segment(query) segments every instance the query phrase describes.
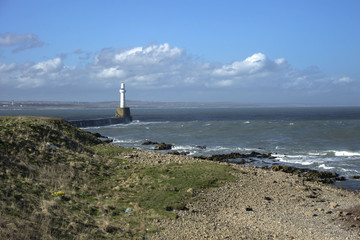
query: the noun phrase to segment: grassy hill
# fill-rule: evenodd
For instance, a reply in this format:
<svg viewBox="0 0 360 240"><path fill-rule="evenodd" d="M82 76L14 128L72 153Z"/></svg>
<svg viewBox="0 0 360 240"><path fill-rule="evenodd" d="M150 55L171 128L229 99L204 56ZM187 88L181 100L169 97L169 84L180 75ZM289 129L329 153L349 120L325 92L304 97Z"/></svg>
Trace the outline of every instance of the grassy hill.
<svg viewBox="0 0 360 240"><path fill-rule="evenodd" d="M57 118L29 117L0 117L0 239L141 239L158 230L150 224L154 219L175 218L176 214L170 210L183 208L193 197L187 190L191 187L195 192L211 187L218 186L224 182L232 180L231 169L225 165L212 163L169 164L165 165L135 164L120 158L119 153L132 150L103 143L91 134L74 127L64 120Z"/></svg>

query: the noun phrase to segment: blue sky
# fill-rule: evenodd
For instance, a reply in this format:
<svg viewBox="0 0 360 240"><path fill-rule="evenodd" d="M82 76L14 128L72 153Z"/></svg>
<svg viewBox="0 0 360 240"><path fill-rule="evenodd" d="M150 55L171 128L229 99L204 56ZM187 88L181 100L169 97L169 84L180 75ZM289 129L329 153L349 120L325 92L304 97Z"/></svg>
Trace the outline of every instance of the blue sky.
<svg viewBox="0 0 360 240"><path fill-rule="evenodd" d="M128 99L150 101L188 101L254 103L337 105L360 105L360 65L358 60L360 53L360 1L354 0L305 0L299 1L281 0L217 1L211 0L153 1L147 0L109 1L80 1L0 0L0 100L50 100L73 101L112 101L118 99L120 82L126 82Z"/></svg>

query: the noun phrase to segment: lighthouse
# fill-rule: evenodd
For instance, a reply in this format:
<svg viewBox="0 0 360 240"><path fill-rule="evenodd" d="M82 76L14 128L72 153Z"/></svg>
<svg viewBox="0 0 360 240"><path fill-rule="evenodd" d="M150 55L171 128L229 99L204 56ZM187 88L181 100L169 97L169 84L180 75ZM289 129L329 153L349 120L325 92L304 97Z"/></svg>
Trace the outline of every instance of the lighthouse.
<svg viewBox="0 0 360 240"><path fill-rule="evenodd" d="M130 112L130 108L128 107L126 107L125 98L125 91L126 93L125 87L125 83L121 83L119 93L120 91L120 107L116 109L115 117L118 118L122 118L127 121L132 121L132 118Z"/></svg>
<svg viewBox="0 0 360 240"><path fill-rule="evenodd" d="M125 83L121 83L121 87L119 91L120 93L120 108L125 108L125 91L126 93L125 87Z"/></svg>

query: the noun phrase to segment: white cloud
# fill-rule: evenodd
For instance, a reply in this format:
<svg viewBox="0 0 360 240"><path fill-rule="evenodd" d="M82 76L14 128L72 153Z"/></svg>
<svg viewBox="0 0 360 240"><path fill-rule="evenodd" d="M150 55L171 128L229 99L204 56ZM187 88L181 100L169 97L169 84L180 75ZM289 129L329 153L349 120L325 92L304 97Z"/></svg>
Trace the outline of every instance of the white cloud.
<svg viewBox="0 0 360 240"><path fill-rule="evenodd" d="M40 62L31 67L34 68L32 69L39 70L39 74L44 74L48 73L53 72L60 69L63 66L61 58L54 58L56 59L51 59L46 61Z"/></svg>
<svg viewBox="0 0 360 240"><path fill-rule="evenodd" d="M175 47L172 48L166 43L161 45L153 45L145 47L137 47L130 49L125 50L123 49L103 49L95 58L95 64L100 65L119 65L119 64L128 66L131 65L161 65L165 65L172 61L176 60L182 57L186 53L182 49Z"/></svg>
<svg viewBox="0 0 360 240"><path fill-rule="evenodd" d="M9 72L15 69L16 68L16 64L14 63L10 64L4 64L0 65L0 72Z"/></svg>
<svg viewBox="0 0 360 240"><path fill-rule="evenodd" d="M340 83L344 83L342 84L347 83L354 82L352 81L354 80L349 77L344 76L344 77L339 78L334 80L334 81L335 84Z"/></svg>
<svg viewBox="0 0 360 240"><path fill-rule="evenodd" d="M115 68L116 67L110 67L112 68L107 68L102 70L101 72L97 74L97 77L102 78L122 78L127 75L125 73L123 70Z"/></svg>
<svg viewBox="0 0 360 240"><path fill-rule="evenodd" d="M228 87L232 85L233 85L233 81L231 80L220 80L222 81L218 81L216 84L217 86L224 87Z"/></svg>
<svg viewBox="0 0 360 240"><path fill-rule="evenodd" d="M19 34L11 33L7 32L9 33L0 34L0 45L5 46L15 46L15 48L11 51L13 52L17 52L29 49L38 47L42 47L45 43L39 40L37 35L31 34Z"/></svg>
<svg viewBox="0 0 360 240"><path fill-rule="evenodd" d="M267 58L263 53L256 53L242 61L236 61L231 64L221 66L220 68L214 69L214 76L225 77L231 76L244 77L250 77L259 76L257 77L265 76L272 73L279 71L287 67L287 63L283 58L272 61Z"/></svg>
<svg viewBox="0 0 360 240"><path fill-rule="evenodd" d="M292 69L285 58L271 59L263 53L256 53L244 59L225 64L206 61L200 61L187 56L185 50L177 47L171 47L168 43L163 44L140 47L136 47L129 49L103 49L96 54L92 62L85 65L71 66L66 65L63 58L59 57L35 63L28 62L21 65L14 64L0 64L0 84L12 87L25 89L29 88L65 86L81 89L85 88L97 91L101 89L117 89L123 80L130 87L144 90L155 91L159 89L166 91L182 92L188 89L205 92L222 91L233 91L245 93L249 96L251 92L298 92L302 94L333 91L340 82L342 88L351 87L357 82L348 77L335 78L324 74L316 67L311 67L304 69ZM84 54L79 49L78 54Z"/></svg>
<svg viewBox="0 0 360 240"><path fill-rule="evenodd" d="M46 86L50 87L62 85L71 84L71 80L78 79L76 75L76 70L68 66L64 66L61 58L48 59L50 60L35 63L27 62L21 65L10 64L6 65L4 64L0 66L0 75L1 83L4 84L10 85L17 88L34 88Z"/></svg>

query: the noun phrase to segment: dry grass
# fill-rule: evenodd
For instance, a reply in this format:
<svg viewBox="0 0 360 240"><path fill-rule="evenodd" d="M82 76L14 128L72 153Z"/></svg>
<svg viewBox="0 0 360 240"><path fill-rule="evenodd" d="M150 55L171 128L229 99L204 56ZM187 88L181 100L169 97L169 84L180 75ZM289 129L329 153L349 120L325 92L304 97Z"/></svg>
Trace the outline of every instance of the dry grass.
<svg viewBox="0 0 360 240"><path fill-rule="evenodd" d="M119 153L131 150L102 143L92 135L74 127L65 121L57 118L19 117L0 117L0 200L0 239L140 239L157 230L151 224L152 220L166 217L175 218L176 213L165 210L169 207L174 209L183 207L186 202L193 198L187 191L191 187L195 192L218 185L232 179L229 168L215 163L171 164L156 168L150 165L133 164L118 157Z"/></svg>

